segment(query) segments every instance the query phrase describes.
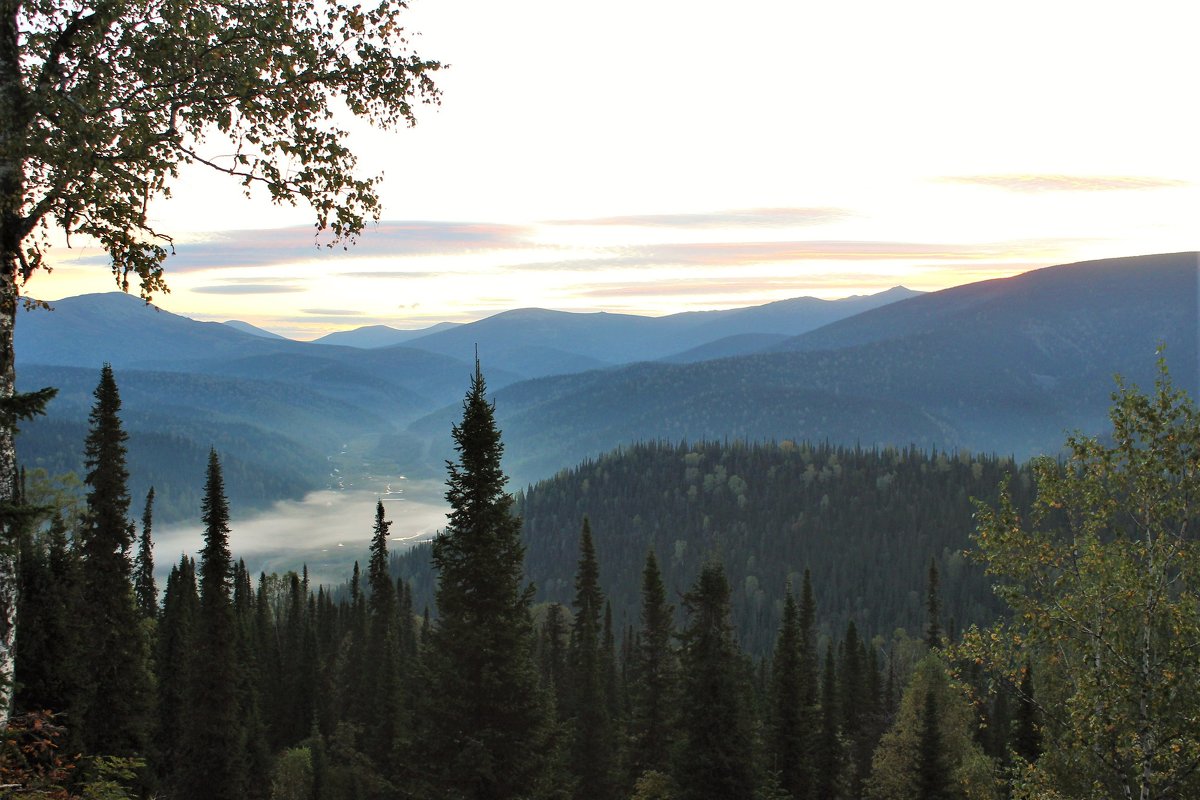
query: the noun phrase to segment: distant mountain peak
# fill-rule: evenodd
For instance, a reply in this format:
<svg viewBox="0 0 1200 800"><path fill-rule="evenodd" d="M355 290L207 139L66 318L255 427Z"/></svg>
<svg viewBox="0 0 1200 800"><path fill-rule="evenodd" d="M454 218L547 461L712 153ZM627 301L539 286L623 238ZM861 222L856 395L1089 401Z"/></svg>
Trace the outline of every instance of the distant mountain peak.
<svg viewBox="0 0 1200 800"><path fill-rule="evenodd" d="M245 333L269 339L281 340L288 338L256 326L250 323L239 320L227 320L223 324Z"/></svg>

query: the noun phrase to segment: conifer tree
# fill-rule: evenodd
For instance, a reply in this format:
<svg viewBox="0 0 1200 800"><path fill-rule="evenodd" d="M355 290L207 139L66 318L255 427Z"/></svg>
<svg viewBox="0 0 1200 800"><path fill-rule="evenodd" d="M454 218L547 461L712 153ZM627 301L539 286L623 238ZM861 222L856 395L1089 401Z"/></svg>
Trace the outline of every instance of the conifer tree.
<svg viewBox="0 0 1200 800"><path fill-rule="evenodd" d="M938 714L937 695L934 689L930 688L925 693L923 707L919 718L920 724L918 744L915 787L917 791L917 796L925 800L953 800L954 796L951 789L952 779L948 772L941 734Z"/></svg>
<svg viewBox="0 0 1200 800"><path fill-rule="evenodd" d="M369 704L365 694L367 667L366 639L367 633L366 605L361 586L361 575L359 563L355 560L350 583L350 603L346 628L346 658L339 683L344 719L353 725L365 726L369 713Z"/></svg>
<svg viewBox="0 0 1200 800"><path fill-rule="evenodd" d="M261 700L259 695L260 679L258 667L255 596L250 576L243 560L239 560L234 567L232 600L236 633L236 659L239 667L237 692L240 717L243 723L246 744L242 767L247 777L247 800L258 800L266 796L267 782L254 780L253 776L270 774L271 756L266 725L263 717Z"/></svg>
<svg viewBox="0 0 1200 800"><path fill-rule="evenodd" d="M811 780L811 729L806 713L803 637L799 610L790 588L786 593L782 621L772 660L767 739L768 769L777 775L779 786L793 798L806 798Z"/></svg>
<svg viewBox="0 0 1200 800"><path fill-rule="evenodd" d="M545 746L546 714L537 685L530 610L533 589L524 582L520 519L512 514L513 497L503 490L506 480L500 462L503 448L478 362L464 403L462 421L451 431L459 458L449 465L446 497L451 507L447 528L433 541L432 558L439 577L436 594L438 621L430 632L425 670L431 702L419 717L426 729L419 738L422 757L429 766L429 795L441 798L503 799L529 796L539 780Z"/></svg>
<svg viewBox="0 0 1200 800"><path fill-rule="evenodd" d="M839 687L839 704L841 712L841 730L850 748L847 774L850 796L855 797L860 796L862 783L869 772L874 745L874 727L871 723L875 705L870 689L871 685L870 670L864 644L858 635L856 623L850 619L841 648L841 662L838 669Z"/></svg>
<svg viewBox="0 0 1200 800"><path fill-rule="evenodd" d="M368 566L368 585L370 592L367 605L368 620L367 661L368 706L370 710L366 751L381 770L389 768L399 730L400 718L402 711L400 693L400 657L398 637L398 598L388 570L388 556L387 539L391 522L386 520L382 501L377 501L377 505Z"/></svg>
<svg viewBox="0 0 1200 800"><path fill-rule="evenodd" d="M562 606L557 603L551 603L547 609L539 644L539 663L543 688L554 699L556 717L561 720L566 713L568 702L565 696L567 688L567 654L566 641L567 635Z"/></svg>
<svg viewBox="0 0 1200 800"><path fill-rule="evenodd" d="M167 580L161 617L157 629L155 662L157 667L158 709L154 751L158 774L169 791L179 784L186 768L185 732L190 722L190 693L199 609L194 560L184 554L172 569Z"/></svg>
<svg viewBox="0 0 1200 800"><path fill-rule="evenodd" d="M158 594L154 576L152 532L154 491L152 486L147 493L142 519L142 531L134 564L134 590L138 608L142 616L147 619L154 619L158 612Z"/></svg>
<svg viewBox="0 0 1200 800"><path fill-rule="evenodd" d="M838 682L834 654L834 646L831 641L827 648L821 680L821 726L814 758L815 771L814 782L814 796L816 800L836 800L840 795L844 766L844 757L840 737L840 724L841 713L838 700Z"/></svg>
<svg viewBox="0 0 1200 800"><path fill-rule="evenodd" d="M622 704L621 699L622 691L616 655L616 645L611 602L606 599L604 607L604 618L602 630L600 659L604 690L611 731L611 735L616 736L620 729Z"/></svg>
<svg viewBox="0 0 1200 800"><path fill-rule="evenodd" d="M22 531L19 556L20 580L20 600L17 623L21 632L15 667L16 687L15 704L18 710L68 710L79 699L81 672L78 667L82 629L76 612L79 606L79 567L77 555L68 543L66 525L60 513L54 513L44 537L37 537L29 528Z"/></svg>
<svg viewBox="0 0 1200 800"><path fill-rule="evenodd" d="M189 695L190 720L185 730L185 762L179 795L187 800L238 800L246 795L242 761L244 736L238 698L239 672L236 660L236 631L231 592L233 566L229 545L229 510L217 451L211 450L201 511L205 532L199 567L199 603L194 651L204 654L203 668L192 670Z"/></svg>
<svg viewBox="0 0 1200 800"><path fill-rule="evenodd" d="M927 617L925 644L931 649L941 648L942 644L942 629L940 624L941 606L939 586L939 576L935 558L931 558L928 572L926 612Z"/></svg>
<svg viewBox="0 0 1200 800"><path fill-rule="evenodd" d="M635 782L646 771L666 773L670 766L670 756L673 740L678 673L677 656L672 646L674 609L668 602L654 551L650 550L647 554L642 581L641 630L637 643L633 673L632 704L629 739L630 783Z"/></svg>
<svg viewBox="0 0 1200 800"><path fill-rule="evenodd" d="M128 518L130 499L127 488L126 435L120 420L121 401L110 364L104 364L94 396L96 401L89 415L90 430L85 443L87 514L82 540L82 582L80 618L90 620L83 642L89 658L82 699L72 710L81 721L82 745L89 752L128 756L144 753L151 724L149 646L136 604L132 584L133 565L130 556L134 530Z"/></svg>
<svg viewBox="0 0 1200 800"><path fill-rule="evenodd" d="M705 800L718 797L730 800L749 800L753 793L749 722L744 702L743 672L730 620L730 589L720 563L710 562L704 567L692 588L684 597L684 607L688 614L688 622L681 636L681 698L680 731L682 739L675 770L681 800Z"/></svg>
<svg viewBox="0 0 1200 800"><path fill-rule="evenodd" d="M883 736L875 752L871 771L866 787L869 800L963 800L997 800L998 795L994 761L986 755L976 739L978 717L974 708L950 683L943 664L931 654L917 664L899 707L894 724Z"/></svg>
<svg viewBox="0 0 1200 800"><path fill-rule="evenodd" d="M612 744L611 720L607 689L608 666L611 662L611 652L605 655L602 637L601 618L604 597L599 585L599 570L589 523L585 516L580 537L580 556L576 575L575 614L570 641L570 713L573 729L570 768L576 779L574 795L579 800L608 798L611 794Z"/></svg>

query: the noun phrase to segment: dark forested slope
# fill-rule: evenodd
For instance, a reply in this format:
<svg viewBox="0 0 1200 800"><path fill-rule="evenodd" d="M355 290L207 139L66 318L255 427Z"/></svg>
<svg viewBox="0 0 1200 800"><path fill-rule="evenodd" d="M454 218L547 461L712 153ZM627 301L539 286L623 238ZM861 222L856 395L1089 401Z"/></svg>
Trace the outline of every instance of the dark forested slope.
<svg viewBox="0 0 1200 800"><path fill-rule="evenodd" d="M637 621L641 568L648 549L653 547L669 591L675 596L693 582L705 561L715 555L724 562L734 589L734 620L748 651L765 654L777 631L786 582L797 588L805 569L811 569L823 631L836 634L853 618L862 630L887 636L899 626L918 636L925 619L923 588L931 557L938 561L946 620L960 625L991 620L998 611L987 578L962 556L973 530L973 497L992 501L1005 474L1014 474L1013 488L1023 503L1030 487L1028 474L1008 460L964 454L924 453L912 449L879 451L784 443L775 446L709 443L694 445L643 444L604 456L534 485L517 498L524 521L527 575L538 586L538 599L571 603L582 517L589 517L600 563L601 584L607 588L617 622ZM429 585L426 569L427 549L419 548L401 559L401 571L420 590Z"/></svg>

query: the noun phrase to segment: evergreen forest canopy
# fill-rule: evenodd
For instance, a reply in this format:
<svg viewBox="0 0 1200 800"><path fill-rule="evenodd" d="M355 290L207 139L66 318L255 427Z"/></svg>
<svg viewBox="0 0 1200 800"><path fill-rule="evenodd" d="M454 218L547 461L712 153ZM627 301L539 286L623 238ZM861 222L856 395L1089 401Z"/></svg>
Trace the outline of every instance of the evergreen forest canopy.
<svg viewBox="0 0 1200 800"><path fill-rule="evenodd" d="M377 506L369 560L341 592L310 584L306 572L251 576L229 550L229 508L221 459L210 451L203 492L204 550L176 562L161 596L153 580L154 494L131 498L120 399L111 368L100 373L85 448L87 505L80 509L27 486L22 514L17 709L0 752L4 796L244 798L810 798L1193 797L1200 788L1200 734L1189 722L1200 709L1194 647L1200 636L1195 525L1200 491L1200 416L1161 367L1153 394L1122 386L1114 397L1112 443L1073 436L1065 460L1041 459L1028 467L962 454L850 450L802 444L646 446L587 463L516 498L506 493L499 431L478 366L453 434L457 453L447 485L452 518L431 547L433 605L424 604L422 582L409 580L417 554L393 558L383 506ZM961 560L952 527L976 530L970 565ZM568 578L547 578L540 604L527 578L569 569ZM994 582L1015 616L983 597L984 582ZM140 537L129 516L141 509Z"/></svg>

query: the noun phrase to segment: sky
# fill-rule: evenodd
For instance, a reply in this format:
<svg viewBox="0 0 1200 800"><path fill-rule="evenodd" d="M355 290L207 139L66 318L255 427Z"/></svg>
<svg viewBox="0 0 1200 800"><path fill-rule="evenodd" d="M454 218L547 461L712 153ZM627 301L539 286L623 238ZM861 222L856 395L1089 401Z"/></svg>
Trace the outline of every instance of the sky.
<svg viewBox="0 0 1200 800"><path fill-rule="evenodd" d="M300 340L374 323L416 329L446 320L463 322L519 306L648 314L744 306L804 295L830 298L872 293L900 284L925 291L1091 258L1199 249L1200 183L1198 76L1190 2L835 2L620 0L589 4L557 0L411 0L409 24L418 53L451 65L438 74L442 105L419 109L417 126L382 132L355 125L351 141L365 173L383 172L383 218L346 251L317 246L308 208L274 207L264 194L244 198L238 185L201 167L184 170L170 198L151 207L152 222L177 240L166 266L171 293L156 302L167 310L206 320L240 319ZM51 251L52 273L35 276L25 292L45 300L115 287L102 252L77 243Z"/></svg>

